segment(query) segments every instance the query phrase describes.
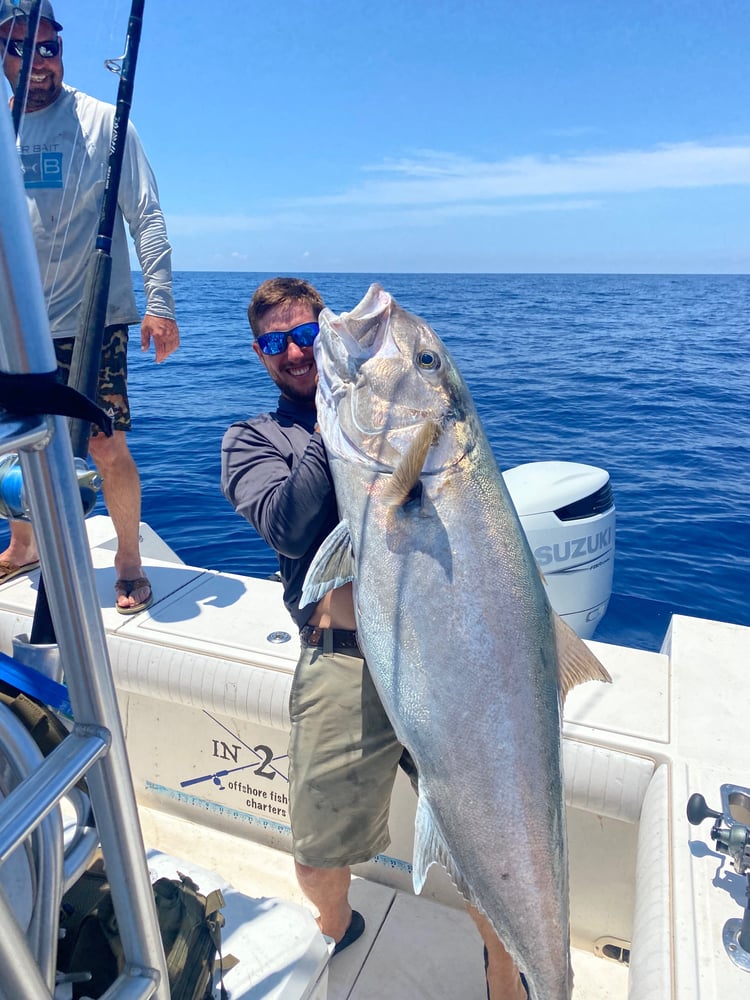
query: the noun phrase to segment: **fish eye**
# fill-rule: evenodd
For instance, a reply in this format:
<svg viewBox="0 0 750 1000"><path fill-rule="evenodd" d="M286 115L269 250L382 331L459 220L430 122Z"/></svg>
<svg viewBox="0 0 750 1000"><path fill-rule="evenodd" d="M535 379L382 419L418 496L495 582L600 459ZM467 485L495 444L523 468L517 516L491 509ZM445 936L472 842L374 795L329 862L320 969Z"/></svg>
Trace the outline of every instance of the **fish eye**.
<svg viewBox="0 0 750 1000"><path fill-rule="evenodd" d="M416 362L418 367L424 370L430 370L434 371L439 369L441 365L440 358L438 354L430 350L425 349L419 352L416 357Z"/></svg>

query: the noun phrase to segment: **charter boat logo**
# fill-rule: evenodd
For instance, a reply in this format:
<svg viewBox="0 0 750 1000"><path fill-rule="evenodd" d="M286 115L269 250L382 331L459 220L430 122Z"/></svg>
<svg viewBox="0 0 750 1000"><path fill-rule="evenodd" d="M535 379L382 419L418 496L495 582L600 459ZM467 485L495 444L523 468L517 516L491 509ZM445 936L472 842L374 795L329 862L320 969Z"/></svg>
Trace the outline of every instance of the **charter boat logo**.
<svg viewBox="0 0 750 1000"><path fill-rule="evenodd" d="M288 821L288 756L285 750L279 752L265 742L255 742L252 728L243 733L238 729L231 728L204 709L202 716L210 722L214 733L206 733L203 751L199 752L194 762L195 770L200 770L199 762L211 761L203 772L179 779L179 788L182 793L198 793L202 798L194 801L199 802L204 800L229 802L234 810L249 811L265 819L272 818L276 823Z"/></svg>

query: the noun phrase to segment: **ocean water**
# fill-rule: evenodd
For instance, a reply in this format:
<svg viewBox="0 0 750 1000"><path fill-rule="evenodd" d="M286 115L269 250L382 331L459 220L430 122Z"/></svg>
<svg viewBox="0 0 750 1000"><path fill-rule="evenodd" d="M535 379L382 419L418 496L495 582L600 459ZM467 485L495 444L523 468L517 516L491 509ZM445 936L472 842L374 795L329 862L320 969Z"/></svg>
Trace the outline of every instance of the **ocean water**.
<svg viewBox="0 0 750 1000"><path fill-rule="evenodd" d="M377 279L403 306L427 320L447 344L468 384L502 470L526 462L556 459L597 465L609 471L617 510L614 598L594 638L657 649L673 612L750 625L750 276L387 274L307 274L334 311L351 309ZM181 350L161 366L140 351L136 329L132 329L129 378L134 425L130 440L143 480L143 517L188 564L266 577L276 569L275 556L223 498L219 486L221 437L230 422L274 407L278 394L251 349L245 309L263 274L184 272L175 275L175 291L182 341Z"/></svg>
<svg viewBox="0 0 750 1000"><path fill-rule="evenodd" d="M672 611L750 625L750 276L615 276L611 275L307 274L334 312L352 308L376 279L405 307L426 319L446 342L467 381L501 469L531 461L556 459L594 464L609 471L617 510L614 598L596 637L657 649ZM131 440L143 477L143 516L188 563L234 572L267 575L276 570L275 556L225 501L219 489L221 436L231 421L274 407L277 392L251 350L245 308L262 274L185 272L176 274L175 289L183 346L161 367L137 350L131 351L131 385L135 424Z"/></svg>

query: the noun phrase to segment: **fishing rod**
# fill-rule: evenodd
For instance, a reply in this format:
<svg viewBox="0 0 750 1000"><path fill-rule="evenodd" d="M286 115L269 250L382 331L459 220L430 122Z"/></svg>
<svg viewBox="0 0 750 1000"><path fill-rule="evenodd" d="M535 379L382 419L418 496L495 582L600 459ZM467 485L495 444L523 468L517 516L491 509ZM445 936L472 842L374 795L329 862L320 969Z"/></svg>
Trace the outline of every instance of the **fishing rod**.
<svg viewBox="0 0 750 1000"><path fill-rule="evenodd" d="M107 60L105 66L120 76L117 99L112 127L112 138L98 229L88 267L87 280L72 357L68 384L91 399L96 396L112 264L111 250L122 166L134 85L134 78L142 26L142 19L145 0L133 0L127 31L125 53L117 60ZM74 419L71 423L71 438L74 456L86 459L91 423Z"/></svg>
<svg viewBox="0 0 750 1000"><path fill-rule="evenodd" d="M121 173L128 127L145 0L132 0L123 56L118 59L106 60L105 66L120 77L112 128L112 135L98 228L88 266L86 284L72 357L68 385L93 401L96 397L112 265L111 250ZM55 643L54 628L41 574L30 639L32 645ZM69 425L74 457L86 460L91 426L88 420L72 419Z"/></svg>
<svg viewBox="0 0 750 1000"><path fill-rule="evenodd" d="M24 40L22 62L16 87L13 94L12 115L13 126L15 135L18 136L23 113L26 103L40 17L41 0L31 0L26 18L27 24L27 30Z"/></svg>

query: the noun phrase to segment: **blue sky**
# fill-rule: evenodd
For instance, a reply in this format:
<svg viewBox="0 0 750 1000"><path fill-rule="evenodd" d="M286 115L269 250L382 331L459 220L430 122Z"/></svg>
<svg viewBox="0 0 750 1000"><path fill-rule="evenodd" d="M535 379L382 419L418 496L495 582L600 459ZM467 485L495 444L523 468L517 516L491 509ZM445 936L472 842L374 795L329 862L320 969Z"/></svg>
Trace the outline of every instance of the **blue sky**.
<svg viewBox="0 0 750 1000"><path fill-rule="evenodd" d="M146 0L132 114L158 178L177 270L437 272L747 272L750 268L750 0L553 0L231 0L214 5L196 0ZM55 0L56 17L64 24L66 82L114 103L118 80L103 68L104 59L122 52L131 0Z"/></svg>

